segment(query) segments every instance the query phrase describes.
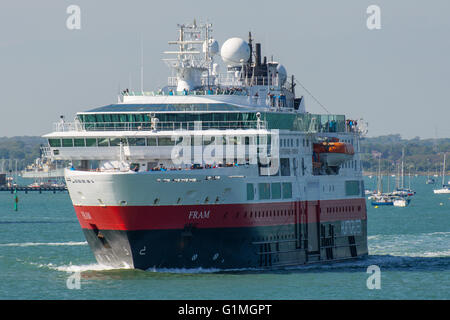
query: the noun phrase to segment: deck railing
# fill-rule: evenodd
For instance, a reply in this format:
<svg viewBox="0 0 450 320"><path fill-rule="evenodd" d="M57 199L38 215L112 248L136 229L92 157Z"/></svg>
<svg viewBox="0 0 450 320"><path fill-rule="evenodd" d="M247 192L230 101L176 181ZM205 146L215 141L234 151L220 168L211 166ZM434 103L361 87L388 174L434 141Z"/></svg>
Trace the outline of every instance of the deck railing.
<svg viewBox="0 0 450 320"><path fill-rule="evenodd" d="M241 129L266 129L268 124L264 121L189 121L185 122L159 122L155 123L147 122L87 122L83 123L79 122L73 122L71 123L65 122L54 123L54 131L58 132L79 131L155 131L198 130L205 130L214 129L218 130Z"/></svg>

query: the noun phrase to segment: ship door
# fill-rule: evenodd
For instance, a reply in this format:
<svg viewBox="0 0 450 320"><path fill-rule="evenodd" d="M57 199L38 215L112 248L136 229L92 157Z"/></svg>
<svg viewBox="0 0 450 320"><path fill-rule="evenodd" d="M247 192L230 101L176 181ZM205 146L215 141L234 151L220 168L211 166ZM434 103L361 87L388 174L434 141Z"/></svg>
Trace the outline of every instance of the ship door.
<svg viewBox="0 0 450 320"><path fill-rule="evenodd" d="M300 249L305 248L306 222L306 209L304 203L304 202L297 201L296 205L295 214L295 231L296 245L296 249Z"/></svg>
<svg viewBox="0 0 450 320"><path fill-rule="evenodd" d="M320 223L320 206L319 201L308 201L306 209L307 211L306 215L307 221L307 235L308 233L307 240L308 238L307 245L307 254L320 254L320 229L319 231Z"/></svg>

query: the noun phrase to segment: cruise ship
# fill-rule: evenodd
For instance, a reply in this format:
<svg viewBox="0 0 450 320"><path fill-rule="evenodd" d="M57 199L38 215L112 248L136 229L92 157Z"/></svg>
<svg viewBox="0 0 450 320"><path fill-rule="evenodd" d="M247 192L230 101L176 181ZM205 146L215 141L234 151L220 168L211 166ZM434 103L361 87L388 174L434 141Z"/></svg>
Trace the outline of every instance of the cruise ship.
<svg viewBox="0 0 450 320"><path fill-rule="evenodd" d="M360 140L365 131L362 121L351 120L340 114L313 114L305 111L305 96L295 96L296 78L289 76L284 66L272 58L263 57L261 43L256 43L249 32L248 41L237 37L226 40L221 46L212 36L212 24L195 23L178 25L177 40L168 43L173 49L165 52L167 58L163 59L172 72L167 85L152 92L122 89L115 103L77 113L73 122L60 121L55 123L53 132L45 135L49 145L42 150L51 160L69 160L71 164L64 172L69 193L82 230L98 263L119 268L213 268L218 269L273 268L357 258L367 255L367 216L360 153Z"/></svg>

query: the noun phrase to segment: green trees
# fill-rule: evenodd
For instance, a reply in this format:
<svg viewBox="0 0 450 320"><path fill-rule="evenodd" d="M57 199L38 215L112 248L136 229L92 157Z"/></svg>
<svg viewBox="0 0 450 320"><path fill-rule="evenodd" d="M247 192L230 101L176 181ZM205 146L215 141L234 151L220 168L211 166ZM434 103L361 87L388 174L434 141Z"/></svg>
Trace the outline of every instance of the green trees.
<svg viewBox="0 0 450 320"><path fill-rule="evenodd" d="M405 158L404 160L406 172L426 174L430 173L440 172L442 164L443 152L450 152L450 138L434 139L426 139L422 140L418 137L409 140L403 139L398 135L390 135L371 138L366 138L361 141L361 154L364 171L369 172L375 172L378 168L378 161L376 155L381 152L381 170L387 171L389 169L391 173L395 173L395 166L398 161L401 161L402 148L405 148Z"/></svg>
<svg viewBox="0 0 450 320"><path fill-rule="evenodd" d="M34 160L40 156L40 144L46 144L46 139L39 137L32 137L25 136L21 137L0 137L0 172L3 168L3 171L14 170L17 162L17 169L20 170L30 164L34 162Z"/></svg>

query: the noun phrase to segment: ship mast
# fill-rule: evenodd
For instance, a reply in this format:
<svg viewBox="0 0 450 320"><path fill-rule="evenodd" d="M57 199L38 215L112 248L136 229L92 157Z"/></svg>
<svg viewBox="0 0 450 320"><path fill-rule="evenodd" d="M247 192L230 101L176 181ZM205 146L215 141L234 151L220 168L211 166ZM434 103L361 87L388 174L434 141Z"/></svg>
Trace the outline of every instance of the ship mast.
<svg viewBox="0 0 450 320"><path fill-rule="evenodd" d="M176 92L190 91L202 87L205 83L209 88L210 84L210 76L213 59L213 54L216 53L218 46L217 42L211 38L212 28L212 24L199 24L195 21L191 24L178 24L179 32L178 40L168 42L169 45L178 45L178 51L165 51L164 53L170 55L175 55L175 58L163 59L176 73ZM206 83L202 82L202 78L205 78Z"/></svg>

